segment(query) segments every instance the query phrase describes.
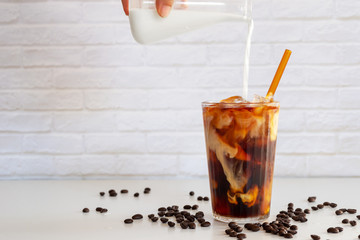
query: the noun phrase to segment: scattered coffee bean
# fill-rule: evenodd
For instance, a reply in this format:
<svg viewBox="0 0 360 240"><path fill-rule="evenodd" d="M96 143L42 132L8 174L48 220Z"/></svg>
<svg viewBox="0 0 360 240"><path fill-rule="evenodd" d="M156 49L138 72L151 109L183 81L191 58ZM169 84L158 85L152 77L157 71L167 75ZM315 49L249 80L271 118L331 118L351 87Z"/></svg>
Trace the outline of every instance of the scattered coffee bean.
<svg viewBox="0 0 360 240"><path fill-rule="evenodd" d="M343 218L342 223L346 224L350 222L349 221L348 219L344 219Z"/></svg>
<svg viewBox="0 0 360 240"><path fill-rule="evenodd" d="M339 230L337 228L331 227L327 229L327 232L330 233L339 233Z"/></svg>
<svg viewBox="0 0 360 240"><path fill-rule="evenodd" d="M211 223L207 221L202 223L201 222L201 227L208 227L212 224Z"/></svg>
<svg viewBox="0 0 360 240"><path fill-rule="evenodd" d="M337 205L336 203L330 203L330 207L334 208L338 206Z"/></svg>
<svg viewBox="0 0 360 240"><path fill-rule="evenodd" d="M197 200L200 201L204 200L203 199L203 197L202 196L198 196Z"/></svg>
<svg viewBox="0 0 360 240"><path fill-rule="evenodd" d="M87 208L85 208L81 211L84 213L88 213L89 211L89 209Z"/></svg>
<svg viewBox="0 0 360 240"><path fill-rule="evenodd" d="M242 233L241 233L237 235L237 238L241 240L245 239L247 237L246 234Z"/></svg>
<svg viewBox="0 0 360 240"><path fill-rule="evenodd" d="M320 209L324 208L324 205L323 204L319 204L316 206Z"/></svg>
<svg viewBox="0 0 360 240"><path fill-rule="evenodd" d="M360 220L360 215L355 216Z"/></svg>
<svg viewBox="0 0 360 240"><path fill-rule="evenodd" d="M116 192L113 192L109 193L109 196L112 197L116 197L117 195L117 193Z"/></svg>
<svg viewBox="0 0 360 240"><path fill-rule="evenodd" d="M319 210L318 209L318 207L314 206L312 206L311 209L315 211Z"/></svg>
<svg viewBox="0 0 360 240"><path fill-rule="evenodd" d="M195 213L195 215L197 218L202 217L204 217L204 213L201 211L199 211Z"/></svg>
<svg viewBox="0 0 360 240"><path fill-rule="evenodd" d="M243 231L243 228L240 226L238 226L232 230L236 231L235 232L239 233Z"/></svg>
<svg viewBox="0 0 360 240"><path fill-rule="evenodd" d="M232 229L231 229L226 229L225 232L228 236L232 230L233 231Z"/></svg>
<svg viewBox="0 0 360 240"><path fill-rule="evenodd" d="M105 213L109 211L105 208L104 208L102 209L101 209L100 213Z"/></svg>
<svg viewBox="0 0 360 240"><path fill-rule="evenodd" d="M339 232L341 232L343 231L343 228L341 227L337 227L335 228L339 230Z"/></svg>
<svg viewBox="0 0 360 240"><path fill-rule="evenodd" d="M308 202L315 202L316 200L316 196L311 196L313 197L308 197Z"/></svg>
<svg viewBox="0 0 360 240"><path fill-rule="evenodd" d="M238 224L235 222L231 222L227 224L229 225L228 226L232 229L236 228L237 226L238 228Z"/></svg>
<svg viewBox="0 0 360 240"><path fill-rule="evenodd" d="M230 237L237 237L238 234L234 231L231 231L229 234Z"/></svg>
<svg viewBox="0 0 360 240"><path fill-rule="evenodd" d="M197 219L200 224L205 222L206 220L202 218L199 218Z"/></svg>
<svg viewBox="0 0 360 240"><path fill-rule="evenodd" d="M358 211L355 209L347 209L347 212L350 214L354 214Z"/></svg>
<svg viewBox="0 0 360 240"><path fill-rule="evenodd" d="M298 227L295 225L291 225L290 228L292 230L298 230Z"/></svg>
<svg viewBox="0 0 360 240"><path fill-rule="evenodd" d="M160 211L159 213L158 211L158 216L161 217L165 216L165 211Z"/></svg>
<svg viewBox="0 0 360 240"><path fill-rule="evenodd" d="M165 207L162 207L158 208L159 213L161 211L166 211L167 209Z"/></svg>
<svg viewBox="0 0 360 240"><path fill-rule="evenodd" d="M189 229L195 229L196 228L196 224L194 222L190 222L188 225Z"/></svg>
<svg viewBox="0 0 360 240"><path fill-rule="evenodd" d="M209 201L209 197L206 197L206 196L202 199L205 201Z"/></svg>
<svg viewBox="0 0 360 240"><path fill-rule="evenodd" d="M199 206L195 204L196 205L194 205L190 208L193 210L197 210Z"/></svg>
<svg viewBox="0 0 360 240"><path fill-rule="evenodd" d="M119 192L122 194L124 194L128 193L128 190L127 189L123 189Z"/></svg>
<svg viewBox="0 0 360 240"><path fill-rule="evenodd" d="M175 225L175 223L171 221L168 221L168 226L170 227L174 227Z"/></svg>
<svg viewBox="0 0 360 240"><path fill-rule="evenodd" d="M99 192L100 196L104 196L105 194L105 192L100 192L100 194Z"/></svg>
<svg viewBox="0 0 360 240"><path fill-rule="evenodd" d="M304 213L309 214L310 214L310 209L306 209L305 208Z"/></svg>
<svg viewBox="0 0 360 240"><path fill-rule="evenodd" d="M189 194L190 196L194 196L195 192L194 194L194 191L190 191Z"/></svg>
<svg viewBox="0 0 360 240"><path fill-rule="evenodd" d="M144 189L144 194L146 194L150 193L151 189L147 187Z"/></svg>
<svg viewBox="0 0 360 240"><path fill-rule="evenodd" d="M168 222L168 218L166 218L162 217L161 219L160 217L160 221L163 223L167 223Z"/></svg>
<svg viewBox="0 0 360 240"><path fill-rule="evenodd" d="M144 217L140 214L136 214L132 216L132 219L136 220L141 219Z"/></svg>
<svg viewBox="0 0 360 240"><path fill-rule="evenodd" d="M124 223L128 224L133 223L133 220L131 219L126 219L125 218Z"/></svg>
<svg viewBox="0 0 360 240"><path fill-rule="evenodd" d="M327 201L322 204L325 206L330 206L330 202L327 202ZM314 236L316 236L315 234Z"/></svg>
<svg viewBox="0 0 360 240"><path fill-rule="evenodd" d="M189 209L193 208L189 205L184 205L183 209L184 208L185 209Z"/></svg>
<svg viewBox="0 0 360 240"><path fill-rule="evenodd" d="M139 197L139 193L137 191L135 194L134 192L134 197Z"/></svg>
<svg viewBox="0 0 360 240"><path fill-rule="evenodd" d="M336 210L335 213L337 215L342 215L343 213L344 212L340 210Z"/></svg>
<svg viewBox="0 0 360 240"><path fill-rule="evenodd" d="M311 235L311 238L314 240L320 240L321 239L320 236L316 235Z"/></svg>
<svg viewBox="0 0 360 240"><path fill-rule="evenodd" d="M356 226L357 224L357 222L355 221L351 221L349 222L351 226Z"/></svg>
<svg viewBox="0 0 360 240"><path fill-rule="evenodd" d="M101 212L102 208L101 207L97 207L96 210L97 212Z"/></svg>
<svg viewBox="0 0 360 240"><path fill-rule="evenodd" d="M342 209L338 209L340 210L344 213L348 211L347 210L346 208L340 208Z"/></svg>
<svg viewBox="0 0 360 240"><path fill-rule="evenodd" d="M286 238L289 238L287 239L293 238L293 235L289 233L287 233L283 236Z"/></svg>
<svg viewBox="0 0 360 240"><path fill-rule="evenodd" d="M154 214L150 214L149 213L148 218L151 219L156 216Z"/></svg>
<svg viewBox="0 0 360 240"><path fill-rule="evenodd" d="M184 221L180 223L181 228L183 229L187 229L188 227L188 223Z"/></svg>
<svg viewBox="0 0 360 240"><path fill-rule="evenodd" d="M358 239L360 239L360 235L358 235Z"/></svg>
<svg viewBox="0 0 360 240"><path fill-rule="evenodd" d="M115 192L117 192L113 189L110 189L108 192L108 193Z"/></svg>

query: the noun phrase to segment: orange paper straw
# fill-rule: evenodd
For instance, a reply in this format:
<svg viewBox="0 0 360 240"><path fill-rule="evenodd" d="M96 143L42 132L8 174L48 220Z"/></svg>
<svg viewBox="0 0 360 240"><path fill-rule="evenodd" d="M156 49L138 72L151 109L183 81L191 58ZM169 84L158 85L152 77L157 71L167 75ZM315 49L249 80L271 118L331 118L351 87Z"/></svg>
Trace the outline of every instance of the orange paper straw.
<svg viewBox="0 0 360 240"><path fill-rule="evenodd" d="M284 71L289 59L292 52L290 50L286 49L284 53L281 61L279 65L275 75L268 91L266 97L268 99L274 96L274 95L279 83Z"/></svg>

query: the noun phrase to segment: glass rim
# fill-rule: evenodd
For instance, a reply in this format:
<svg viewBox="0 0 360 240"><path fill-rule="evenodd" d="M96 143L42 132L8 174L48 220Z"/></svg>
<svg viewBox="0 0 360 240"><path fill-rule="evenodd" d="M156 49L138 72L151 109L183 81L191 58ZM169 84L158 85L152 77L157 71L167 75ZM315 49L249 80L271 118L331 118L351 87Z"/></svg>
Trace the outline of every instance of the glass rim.
<svg viewBox="0 0 360 240"><path fill-rule="evenodd" d="M248 102L234 103L230 103L215 101L204 101L200 104L202 104L202 107L220 106L224 108L230 108L237 107L248 108L252 107L269 106L278 107L280 106L280 102L279 101L265 102Z"/></svg>

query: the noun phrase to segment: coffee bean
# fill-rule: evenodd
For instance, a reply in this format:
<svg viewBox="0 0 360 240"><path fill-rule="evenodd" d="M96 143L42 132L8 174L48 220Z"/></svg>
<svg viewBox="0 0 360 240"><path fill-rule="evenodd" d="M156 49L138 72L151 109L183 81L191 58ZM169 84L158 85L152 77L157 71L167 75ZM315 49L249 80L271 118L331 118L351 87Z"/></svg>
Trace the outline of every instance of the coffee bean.
<svg viewBox="0 0 360 240"><path fill-rule="evenodd" d="M203 197L202 196L198 196L197 200L200 201L204 200L203 199Z"/></svg>
<svg viewBox="0 0 360 240"><path fill-rule="evenodd" d="M160 220L163 224L164 223L168 222L168 218L166 218L162 217L161 219L160 217Z"/></svg>
<svg viewBox="0 0 360 240"><path fill-rule="evenodd" d="M293 230L288 230L288 234L289 233L293 235L296 235L297 233L297 231Z"/></svg>
<svg viewBox="0 0 360 240"><path fill-rule="evenodd" d="M241 240L245 239L247 237L246 234L242 233L238 234L237 233L237 238Z"/></svg>
<svg viewBox="0 0 360 240"><path fill-rule="evenodd" d="M225 232L227 235L230 234L231 231L234 231L231 229L226 229Z"/></svg>
<svg viewBox="0 0 360 240"><path fill-rule="evenodd" d="M176 222L179 223L183 222L184 220L184 218L176 218Z"/></svg>
<svg viewBox="0 0 360 240"><path fill-rule="evenodd" d="M344 213L348 211L347 210L346 208L340 208L342 209L338 209L340 210Z"/></svg>
<svg viewBox="0 0 360 240"><path fill-rule="evenodd" d="M101 212L102 208L101 207L97 207L96 210L97 212Z"/></svg>
<svg viewBox="0 0 360 240"><path fill-rule="evenodd" d="M199 211L195 213L195 216L198 217L204 217L204 213L201 211Z"/></svg>
<svg viewBox="0 0 360 240"><path fill-rule="evenodd" d="M228 225L231 229L233 229L239 226L238 225L236 222L229 222Z"/></svg>
<svg viewBox="0 0 360 240"><path fill-rule="evenodd" d="M320 236L316 235L311 235L311 238L314 240L320 240L321 239Z"/></svg>
<svg viewBox="0 0 360 240"><path fill-rule="evenodd" d="M291 225L290 228L292 230L298 230L298 227L295 225Z"/></svg>
<svg viewBox="0 0 360 240"><path fill-rule="evenodd" d="M320 209L321 209L325 206L323 204L319 204L316 206Z"/></svg>
<svg viewBox="0 0 360 240"><path fill-rule="evenodd" d="M89 209L87 208L85 208L81 211L84 213L88 213L89 211Z"/></svg>
<svg viewBox="0 0 360 240"><path fill-rule="evenodd" d="M101 209L100 213L105 213L109 211L105 208L104 208L102 209Z"/></svg>
<svg viewBox="0 0 360 240"><path fill-rule="evenodd" d="M311 209L315 211L319 210L318 209L318 207L314 206L312 206Z"/></svg>
<svg viewBox="0 0 360 240"><path fill-rule="evenodd" d="M195 221L195 217L191 216L187 216L186 219L191 222L194 222Z"/></svg>
<svg viewBox="0 0 360 240"><path fill-rule="evenodd" d="M151 188L147 187L143 190L147 191L151 191Z"/></svg>
<svg viewBox="0 0 360 240"><path fill-rule="evenodd" d="M151 218L152 222L157 222L158 221L158 217L155 217Z"/></svg>
<svg viewBox="0 0 360 240"><path fill-rule="evenodd" d="M348 219L344 219L343 218L342 223L346 224L350 222L349 221Z"/></svg>
<svg viewBox="0 0 360 240"><path fill-rule="evenodd" d="M303 217L302 216L299 220L301 221L299 222L305 223L303 222L307 222L307 218Z"/></svg>
<svg viewBox="0 0 360 240"><path fill-rule="evenodd" d="M322 204L325 206L330 206L330 202L327 202L327 201ZM315 236L316 236L316 235L315 234Z"/></svg>
<svg viewBox="0 0 360 240"><path fill-rule="evenodd" d="M166 211L167 209L165 207L162 207L158 208L159 213L161 211Z"/></svg>
<svg viewBox="0 0 360 240"><path fill-rule="evenodd" d="M137 191L135 194L134 192L134 197L139 197L139 193Z"/></svg>
<svg viewBox="0 0 360 240"><path fill-rule="evenodd" d="M175 223L171 221L168 221L168 226L170 227L174 227L175 225Z"/></svg>
<svg viewBox="0 0 360 240"><path fill-rule="evenodd" d="M208 227L212 224L211 223L207 221L202 223L201 222L201 227Z"/></svg>
<svg viewBox="0 0 360 240"><path fill-rule="evenodd" d="M360 215L355 216L360 220Z"/></svg>
<svg viewBox="0 0 360 240"><path fill-rule="evenodd" d="M151 219L156 215L152 214L149 214L148 217L150 219Z"/></svg>
<svg viewBox="0 0 360 240"><path fill-rule="evenodd" d="M205 222L206 220L202 218L199 218L197 219L200 224Z"/></svg>
<svg viewBox="0 0 360 240"><path fill-rule="evenodd" d="M237 237L238 234L234 231L231 231L229 234L230 237Z"/></svg>
<svg viewBox="0 0 360 240"><path fill-rule="evenodd" d="M289 239L294 237L291 235L293 234L288 233L284 235L284 237Z"/></svg>
<svg viewBox="0 0 360 240"><path fill-rule="evenodd" d="M350 214L354 214L358 211L355 209L347 209L347 212Z"/></svg>
<svg viewBox="0 0 360 240"><path fill-rule="evenodd" d="M357 222L355 221L350 221L350 225L352 226L356 226L357 224Z"/></svg>
<svg viewBox="0 0 360 240"><path fill-rule="evenodd" d="M240 226L238 226L232 230L236 231L235 232L239 233L243 231L243 228Z"/></svg>
<svg viewBox="0 0 360 240"><path fill-rule="evenodd" d="M165 217L171 217L175 214L172 212L166 212L165 215Z"/></svg>
<svg viewBox="0 0 360 240"><path fill-rule="evenodd" d="M187 229L188 227L188 223L184 221L180 223L181 228L183 229Z"/></svg>
<svg viewBox="0 0 360 240"><path fill-rule="evenodd" d="M100 194L99 192L100 196L104 196L105 194L105 192L100 192Z"/></svg>
<svg viewBox="0 0 360 240"><path fill-rule="evenodd" d="M193 208L189 205L184 205L183 209L184 208L185 209L189 209Z"/></svg>
<svg viewBox="0 0 360 240"><path fill-rule="evenodd" d="M144 217L140 214L136 214L132 216L132 219L136 220L141 219Z"/></svg>
<svg viewBox="0 0 360 240"><path fill-rule="evenodd" d="M143 193L146 194L150 193L150 191L146 190L144 190Z"/></svg>
<svg viewBox="0 0 360 240"><path fill-rule="evenodd" d="M304 212L304 213L309 214L310 214L310 210L309 209L305 209Z"/></svg>
<svg viewBox="0 0 360 240"><path fill-rule="evenodd" d="M360 239L360 235L358 235L358 239Z"/></svg>
<svg viewBox="0 0 360 240"><path fill-rule="evenodd" d="M338 232L342 232L343 230L343 228L341 227L334 227L340 231Z"/></svg>
<svg viewBox="0 0 360 240"><path fill-rule="evenodd" d="M166 208L168 211L172 210L172 208L173 207L169 206Z"/></svg>
<svg viewBox="0 0 360 240"><path fill-rule="evenodd" d="M337 205L336 203L330 203L330 207L334 208L338 206Z"/></svg>
<svg viewBox="0 0 360 240"><path fill-rule="evenodd" d="M260 230L260 227L256 225L253 225L250 230L254 232L256 232Z"/></svg>
<svg viewBox="0 0 360 240"><path fill-rule="evenodd" d="M330 233L337 233L340 231L336 228L331 227L327 229L327 232Z"/></svg>
<svg viewBox="0 0 360 240"><path fill-rule="evenodd" d="M288 203L288 207L293 208L294 206L294 204L292 203Z"/></svg>
<svg viewBox="0 0 360 240"><path fill-rule="evenodd" d="M316 196L313 196L308 198L308 202L315 202L316 200Z"/></svg>
<svg viewBox="0 0 360 240"><path fill-rule="evenodd" d="M283 236L288 232L284 229L281 229L278 233L279 236Z"/></svg>
<svg viewBox="0 0 360 240"><path fill-rule="evenodd" d="M193 210L197 210L199 206L198 205L194 205L190 208Z"/></svg>
<svg viewBox="0 0 360 240"><path fill-rule="evenodd" d="M127 189L123 189L119 192L122 194L124 194L128 193L128 190Z"/></svg>
<svg viewBox="0 0 360 240"><path fill-rule="evenodd" d="M173 205L172 207L172 211L173 209L175 211L179 209L179 206L175 205Z"/></svg>
<svg viewBox="0 0 360 240"><path fill-rule="evenodd" d="M125 218L124 223L128 224L133 223L133 220L131 219L126 219Z"/></svg>
<svg viewBox="0 0 360 240"><path fill-rule="evenodd" d="M194 222L190 222L188 225L189 229L195 229L196 228L196 224Z"/></svg>
<svg viewBox="0 0 360 240"><path fill-rule="evenodd" d="M117 193L115 192L110 192L109 195L111 197L116 197L117 195Z"/></svg>
<svg viewBox="0 0 360 240"><path fill-rule="evenodd" d="M165 212L164 211L160 211L159 213L158 211L158 216L161 217L165 216Z"/></svg>
<svg viewBox="0 0 360 240"><path fill-rule="evenodd" d="M340 210L336 210L335 213L337 215L342 215L343 213L344 212Z"/></svg>
<svg viewBox="0 0 360 240"><path fill-rule="evenodd" d="M209 197L206 196L202 199L205 201L209 201Z"/></svg>
<svg viewBox="0 0 360 240"><path fill-rule="evenodd" d="M111 189L107 192L110 194L112 192L117 192L113 189Z"/></svg>
<svg viewBox="0 0 360 240"><path fill-rule="evenodd" d="M189 194L190 196L194 196L195 192L194 194L194 191L190 191Z"/></svg>

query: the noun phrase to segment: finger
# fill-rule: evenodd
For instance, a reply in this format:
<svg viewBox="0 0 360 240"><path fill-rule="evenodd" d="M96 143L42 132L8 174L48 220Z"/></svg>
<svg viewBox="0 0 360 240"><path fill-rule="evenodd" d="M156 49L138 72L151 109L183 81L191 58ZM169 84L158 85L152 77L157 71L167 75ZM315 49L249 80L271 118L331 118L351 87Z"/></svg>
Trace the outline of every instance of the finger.
<svg viewBox="0 0 360 240"><path fill-rule="evenodd" d="M123 7L124 11L127 16L129 15L129 0L121 0L122 2Z"/></svg>
<svg viewBox="0 0 360 240"><path fill-rule="evenodd" d="M174 0L156 0L156 7L158 14L162 17L167 17L169 14L171 10L172 6L174 2Z"/></svg>

